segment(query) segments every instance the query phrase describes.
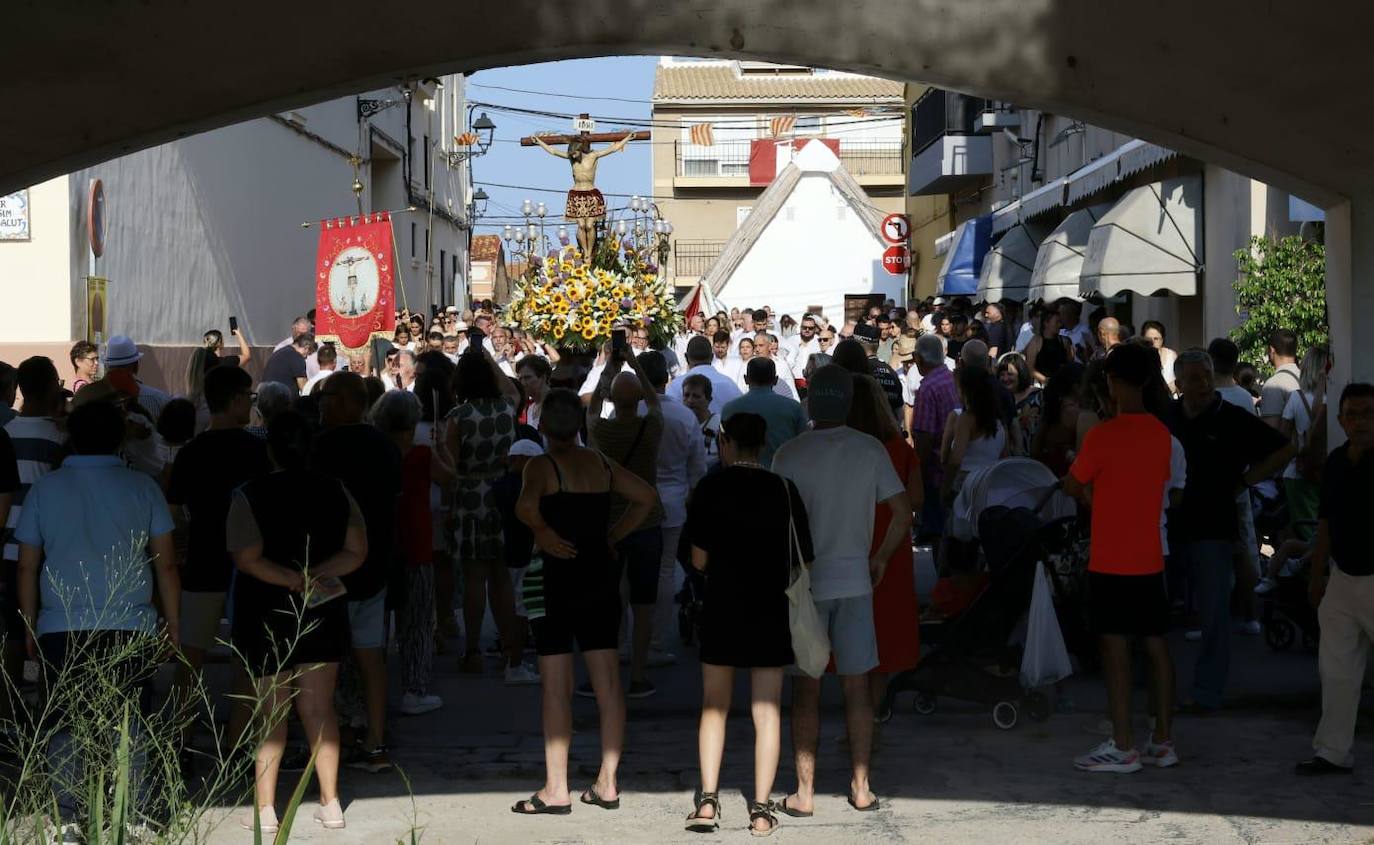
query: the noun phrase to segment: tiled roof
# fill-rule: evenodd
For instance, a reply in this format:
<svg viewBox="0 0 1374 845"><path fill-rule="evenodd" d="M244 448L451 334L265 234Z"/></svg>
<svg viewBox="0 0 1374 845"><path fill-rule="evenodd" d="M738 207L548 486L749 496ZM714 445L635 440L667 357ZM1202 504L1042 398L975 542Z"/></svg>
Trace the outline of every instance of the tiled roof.
<svg viewBox="0 0 1374 845"><path fill-rule="evenodd" d="M858 101L885 99L902 100L904 83L879 78L853 75L813 75L795 74L737 73L735 66L727 64L704 64L700 65L666 66L660 65L656 68L654 100L672 102L698 100L782 101L831 100L849 100Z"/></svg>
<svg viewBox="0 0 1374 845"><path fill-rule="evenodd" d="M497 260L501 250L501 238L496 235L477 235L472 238L471 253L471 259L475 261L486 261Z"/></svg>

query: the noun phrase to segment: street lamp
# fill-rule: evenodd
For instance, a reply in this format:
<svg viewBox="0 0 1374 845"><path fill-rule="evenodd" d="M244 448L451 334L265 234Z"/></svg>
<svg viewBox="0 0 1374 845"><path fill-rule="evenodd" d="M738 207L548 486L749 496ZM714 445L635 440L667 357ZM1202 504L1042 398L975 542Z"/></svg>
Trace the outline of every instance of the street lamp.
<svg viewBox="0 0 1374 845"><path fill-rule="evenodd" d="M473 218L484 216L487 209L489 197L482 187L478 187L472 195L469 204L469 219L475 219Z"/></svg>
<svg viewBox="0 0 1374 845"><path fill-rule="evenodd" d="M496 126L484 112L471 125L471 129L455 137L455 144L463 149L451 151L447 154L447 160L450 167L456 167L465 162L485 154L489 151ZM469 109L469 119L471 114L471 109Z"/></svg>

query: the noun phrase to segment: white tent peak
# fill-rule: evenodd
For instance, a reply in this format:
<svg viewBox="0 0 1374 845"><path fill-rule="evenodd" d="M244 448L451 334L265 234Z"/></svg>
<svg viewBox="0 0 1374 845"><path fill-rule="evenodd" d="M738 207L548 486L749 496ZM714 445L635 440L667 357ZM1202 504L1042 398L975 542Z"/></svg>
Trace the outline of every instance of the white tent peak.
<svg viewBox="0 0 1374 845"><path fill-rule="evenodd" d="M791 163L803 172L821 172L830 173L841 167L841 162L826 144L815 141L803 145L799 150L794 149Z"/></svg>

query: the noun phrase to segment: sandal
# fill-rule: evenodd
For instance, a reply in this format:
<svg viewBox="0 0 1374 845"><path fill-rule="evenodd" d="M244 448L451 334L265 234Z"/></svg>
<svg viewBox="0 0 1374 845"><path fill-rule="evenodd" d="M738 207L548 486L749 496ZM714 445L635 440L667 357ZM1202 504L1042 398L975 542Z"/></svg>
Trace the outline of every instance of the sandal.
<svg viewBox="0 0 1374 845"><path fill-rule="evenodd" d="M721 810L717 792L706 793L698 791L694 799L695 808L693 813L687 817L685 828L688 831L703 833L710 833L718 830ZM713 809L713 818L701 817L702 808L709 804Z"/></svg>
<svg viewBox="0 0 1374 845"><path fill-rule="evenodd" d="M752 836L759 837L771 836L780 826L780 822L773 813L774 805L770 802L752 802L749 809L749 829ZM768 829L762 830L755 827L754 823L761 819L767 820L769 824Z"/></svg>
<svg viewBox="0 0 1374 845"><path fill-rule="evenodd" d="M543 814L564 816L572 813L572 805L548 805L539 798L537 792L528 798L513 805L511 809L513 813L524 815L536 815Z"/></svg>
<svg viewBox="0 0 1374 845"><path fill-rule="evenodd" d="M774 809L788 816L796 818L811 818L815 814L811 811L803 811L790 807L787 803L786 797L779 803L774 805Z"/></svg>
<svg viewBox="0 0 1374 845"><path fill-rule="evenodd" d="M851 793L847 799L850 806L855 810L861 812L869 812L879 810L881 806L878 798L874 796L872 801L868 804L860 807L856 802L854 797Z"/></svg>
<svg viewBox="0 0 1374 845"><path fill-rule="evenodd" d="M620 807L620 801L619 797L609 801L602 799L593 786L585 791L580 798L581 803L599 807L606 810L618 810Z"/></svg>

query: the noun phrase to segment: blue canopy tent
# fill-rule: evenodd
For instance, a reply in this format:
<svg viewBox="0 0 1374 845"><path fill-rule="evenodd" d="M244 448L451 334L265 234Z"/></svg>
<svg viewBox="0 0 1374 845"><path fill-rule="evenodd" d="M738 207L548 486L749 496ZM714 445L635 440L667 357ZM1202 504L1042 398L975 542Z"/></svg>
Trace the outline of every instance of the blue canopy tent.
<svg viewBox="0 0 1374 845"><path fill-rule="evenodd" d="M984 259L991 247L992 225L992 214L969 219L958 226L953 234L952 241L941 270L937 277L936 292L938 296L972 296L977 292Z"/></svg>

